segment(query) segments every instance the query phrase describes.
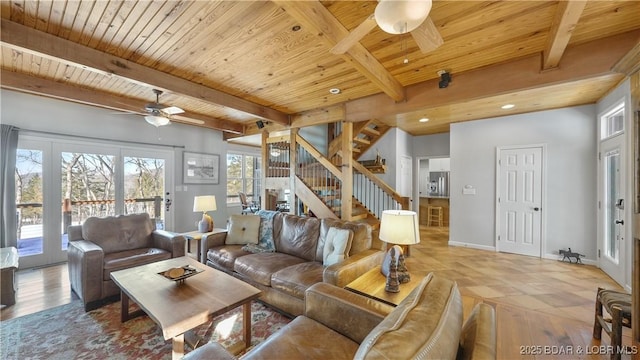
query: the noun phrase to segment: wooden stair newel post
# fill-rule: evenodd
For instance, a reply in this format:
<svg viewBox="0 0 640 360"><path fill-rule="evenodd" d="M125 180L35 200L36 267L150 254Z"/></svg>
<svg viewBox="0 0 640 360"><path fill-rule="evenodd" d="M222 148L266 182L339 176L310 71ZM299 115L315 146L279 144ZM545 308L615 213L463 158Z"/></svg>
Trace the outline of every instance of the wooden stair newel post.
<svg viewBox="0 0 640 360"><path fill-rule="evenodd" d="M343 121L342 126L341 140L342 164L341 168L342 174L341 203L341 218L344 220L351 220L353 205L352 199L353 195L353 159L352 152L353 130L353 123L349 122Z"/></svg>
<svg viewBox="0 0 640 360"><path fill-rule="evenodd" d="M296 207L295 208L297 195L296 194L296 182L297 174L296 170L297 164L297 142L298 128L292 128L290 132L289 163L290 161L290 177L289 175L290 183L289 212L297 215L301 215Z"/></svg>
<svg viewBox="0 0 640 360"><path fill-rule="evenodd" d="M260 209L267 209L266 179L269 172L269 150L267 140L269 136L268 131L263 131L261 139L262 139L261 153L261 165L262 175L260 181L261 185L260 198Z"/></svg>

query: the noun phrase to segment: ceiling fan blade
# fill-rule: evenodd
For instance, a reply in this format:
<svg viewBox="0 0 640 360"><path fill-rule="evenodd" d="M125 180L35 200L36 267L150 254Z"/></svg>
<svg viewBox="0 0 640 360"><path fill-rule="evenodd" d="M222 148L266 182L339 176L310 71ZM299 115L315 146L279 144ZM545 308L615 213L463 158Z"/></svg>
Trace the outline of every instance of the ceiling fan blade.
<svg viewBox="0 0 640 360"><path fill-rule="evenodd" d="M428 18L417 28L410 32L419 47L423 53L427 53L432 51L436 49L442 45L444 41L436 27L430 17L426 17Z"/></svg>
<svg viewBox="0 0 640 360"><path fill-rule="evenodd" d="M172 119L179 122L188 123L199 125L201 125L205 124L205 121L197 119L193 119L188 117L177 115L179 116L173 116Z"/></svg>
<svg viewBox="0 0 640 360"><path fill-rule="evenodd" d="M374 28L377 26L374 16L374 14L372 14L360 24L353 30L344 38L337 43L330 51L333 54L343 54L349 50L353 45L358 42Z"/></svg>
<svg viewBox="0 0 640 360"><path fill-rule="evenodd" d="M183 113L185 111L180 108L174 106L170 106L162 109L160 110L164 113L169 115L173 115Z"/></svg>

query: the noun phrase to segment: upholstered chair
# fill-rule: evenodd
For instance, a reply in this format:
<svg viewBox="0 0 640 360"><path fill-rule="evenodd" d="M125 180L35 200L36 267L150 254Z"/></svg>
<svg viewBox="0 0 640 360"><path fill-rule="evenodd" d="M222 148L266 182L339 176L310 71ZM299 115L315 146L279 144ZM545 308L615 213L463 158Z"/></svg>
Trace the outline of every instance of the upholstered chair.
<svg viewBox="0 0 640 360"><path fill-rule="evenodd" d="M68 228L69 245L68 250L68 263L71 288L83 301L86 312L99 307L106 301L119 299L120 290L110 277L111 272L176 257L185 256L185 237L165 231L155 230L155 226L147 213L100 218L96 217L90 217L81 225L75 225Z"/></svg>

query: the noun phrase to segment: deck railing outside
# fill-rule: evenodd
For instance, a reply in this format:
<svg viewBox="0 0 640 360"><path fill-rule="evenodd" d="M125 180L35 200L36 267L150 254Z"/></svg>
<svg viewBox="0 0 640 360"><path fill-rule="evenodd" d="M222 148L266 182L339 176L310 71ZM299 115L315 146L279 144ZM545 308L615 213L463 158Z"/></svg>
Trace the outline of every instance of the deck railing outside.
<svg viewBox="0 0 640 360"><path fill-rule="evenodd" d="M42 211L33 212L28 216L23 216L23 210L43 208L43 203L16 203L17 212L16 217L17 225L18 252L20 256L30 255L42 253L43 224ZM101 217L114 215L115 200L75 200L65 199L62 204L61 245L64 251L68 241L66 236L68 226L82 224L87 218L92 216ZM164 223L162 216L162 197L157 196L152 198L141 198L125 199L125 214L146 213L154 220L157 229L164 229Z"/></svg>

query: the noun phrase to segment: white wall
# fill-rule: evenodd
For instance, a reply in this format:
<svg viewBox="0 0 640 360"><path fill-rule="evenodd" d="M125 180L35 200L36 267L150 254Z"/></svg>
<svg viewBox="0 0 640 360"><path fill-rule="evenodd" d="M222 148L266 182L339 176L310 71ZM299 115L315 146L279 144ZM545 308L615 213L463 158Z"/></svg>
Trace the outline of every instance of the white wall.
<svg viewBox="0 0 640 360"><path fill-rule="evenodd" d="M570 247L574 250L586 255L587 259L595 259L596 251L596 110L594 105L582 106L476 121L452 124L450 144L451 172L450 243L494 250L496 237L495 220L496 147L511 145L546 144L546 164L547 192L543 209L543 221L546 226L546 236L543 240L544 256L551 257L558 249ZM477 195L462 195L462 187L467 184L476 187Z"/></svg>
<svg viewBox="0 0 640 360"><path fill-rule="evenodd" d="M5 90L0 90L2 105L0 112L0 121L5 124L15 125L22 129L67 134L81 141L83 136L104 139L108 143L128 141L146 143L150 145L135 145L136 147L154 149L161 145L173 145L177 147L161 147L174 152L174 189L170 190L172 194L174 228L169 230L181 232L194 230L196 221L202 216L193 212L193 197L199 195L216 195L218 210L210 213L214 220L216 227L225 227L228 214L225 202L226 198L226 154L228 146L222 139L222 132L208 129L175 123L157 130L145 122L141 116L125 115L114 115L114 111L27 94ZM186 151L216 154L220 155L219 185L190 185L183 186L182 173L182 153ZM248 152L259 152L256 148L234 145L234 149L244 149ZM132 144L124 144L130 148ZM100 140L89 140L95 142Z"/></svg>
<svg viewBox="0 0 640 360"><path fill-rule="evenodd" d="M398 132L403 131L396 128L392 128L386 133L368 150L359 157L359 160L375 160L378 151L382 159L385 159L386 165L386 170L385 174L376 174L379 178L392 188L396 189L396 181L397 165L399 162L398 139Z"/></svg>
<svg viewBox="0 0 640 360"><path fill-rule="evenodd" d="M328 127L326 123L321 125L310 126L303 128L299 128L299 135L316 148L320 152L326 156L328 151Z"/></svg>
<svg viewBox="0 0 640 360"><path fill-rule="evenodd" d="M418 136L413 137L412 142L413 154L417 157L449 157L450 147L450 134L448 133Z"/></svg>

